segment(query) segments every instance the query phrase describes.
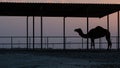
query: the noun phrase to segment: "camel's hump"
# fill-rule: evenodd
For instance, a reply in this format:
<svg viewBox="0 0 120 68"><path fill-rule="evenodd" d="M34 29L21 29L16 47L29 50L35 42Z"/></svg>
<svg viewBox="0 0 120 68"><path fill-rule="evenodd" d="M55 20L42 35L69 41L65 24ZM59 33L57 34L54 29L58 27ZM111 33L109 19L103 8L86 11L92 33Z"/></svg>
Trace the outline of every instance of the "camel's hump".
<svg viewBox="0 0 120 68"><path fill-rule="evenodd" d="M95 29L100 29L98 28L103 29L104 29L104 28L100 26L96 26L98 27L95 27Z"/></svg>
<svg viewBox="0 0 120 68"><path fill-rule="evenodd" d="M91 33L102 33L106 32L106 29L102 28L104 27L98 26L94 28L89 31Z"/></svg>

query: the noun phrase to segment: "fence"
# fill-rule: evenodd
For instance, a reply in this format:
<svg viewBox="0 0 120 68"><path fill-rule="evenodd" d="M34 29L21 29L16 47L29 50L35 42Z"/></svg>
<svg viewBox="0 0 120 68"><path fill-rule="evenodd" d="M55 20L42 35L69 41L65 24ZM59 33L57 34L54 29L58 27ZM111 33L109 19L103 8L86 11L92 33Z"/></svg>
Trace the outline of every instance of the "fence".
<svg viewBox="0 0 120 68"><path fill-rule="evenodd" d="M3 49L7 49L20 48L18 49L22 48L20 49L24 48L27 48L26 37L27 36L0 36L0 48ZM43 49L63 49L63 43L64 45L63 40L63 36L44 36L43 39ZM66 49L86 49L87 47L87 39L82 38L78 36L66 36L65 38L66 40L66 44L65 42L66 46ZM99 38L101 39L96 39L95 44L96 47L94 48L99 49L106 49L107 47L107 42L105 38ZM118 45L117 42L118 44L117 39L118 41L118 36L111 36L112 44L112 46L113 44L112 49L117 49ZM39 48L37 49L41 48L41 37L39 36L35 36L35 44L34 46L36 49ZM29 36L28 39L28 48L31 49L33 48L33 44L32 41L33 37L31 36ZM90 42L91 42L89 38L89 43L88 43L89 45L89 49L90 47Z"/></svg>

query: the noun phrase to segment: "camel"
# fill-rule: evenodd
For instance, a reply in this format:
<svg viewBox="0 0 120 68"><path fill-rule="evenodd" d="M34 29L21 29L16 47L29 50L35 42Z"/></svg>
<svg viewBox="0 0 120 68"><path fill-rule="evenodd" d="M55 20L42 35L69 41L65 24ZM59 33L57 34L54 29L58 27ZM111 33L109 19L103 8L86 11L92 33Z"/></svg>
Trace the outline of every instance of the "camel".
<svg viewBox="0 0 120 68"><path fill-rule="evenodd" d="M76 32L82 37L85 38L90 38L91 40L91 48L92 50L92 46L95 50L95 45L94 40L102 37L106 37L106 39L108 43L108 48L106 49L111 49L112 45L110 37L110 33L109 30L105 29L100 26L98 26L92 29L86 34L84 34L80 28L73 30Z"/></svg>

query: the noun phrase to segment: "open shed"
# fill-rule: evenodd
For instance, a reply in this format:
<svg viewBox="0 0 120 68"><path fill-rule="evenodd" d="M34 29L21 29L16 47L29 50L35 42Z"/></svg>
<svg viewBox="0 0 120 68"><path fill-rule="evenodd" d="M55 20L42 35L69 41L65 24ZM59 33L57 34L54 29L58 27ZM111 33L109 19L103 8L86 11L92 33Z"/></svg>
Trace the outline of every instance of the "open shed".
<svg viewBox="0 0 120 68"><path fill-rule="evenodd" d="M101 18L105 16L107 16L107 27L109 31L109 14L111 14L115 12L118 12L118 41L117 39L118 48L119 50L119 15L120 5L118 4L96 4L80 3L24 3L8 2L0 2L0 16L26 16L26 46L28 50L28 20L29 16L33 16L33 48L34 50L35 38L35 27L34 22L35 24L34 18L35 16L39 16L41 19L41 36L40 34L41 38L41 49L43 49L43 21L42 23L43 17L63 17L63 45L64 45L63 49L66 49L66 37L65 22L65 18L68 17L86 17L87 21L87 33L89 29L89 19L90 17L95 18ZM89 49L88 44L88 38L87 41L87 49Z"/></svg>

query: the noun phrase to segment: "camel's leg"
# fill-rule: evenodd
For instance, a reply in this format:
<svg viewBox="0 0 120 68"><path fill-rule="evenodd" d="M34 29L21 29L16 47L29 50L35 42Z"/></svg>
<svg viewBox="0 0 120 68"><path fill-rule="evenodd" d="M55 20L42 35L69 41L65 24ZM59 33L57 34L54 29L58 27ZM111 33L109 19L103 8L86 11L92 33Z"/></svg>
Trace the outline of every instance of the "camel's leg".
<svg viewBox="0 0 120 68"><path fill-rule="evenodd" d="M93 38L93 47L95 50L95 45L94 40Z"/></svg>
<svg viewBox="0 0 120 68"><path fill-rule="evenodd" d="M91 40L91 50L92 48L92 44L93 46L92 38Z"/></svg>
<svg viewBox="0 0 120 68"><path fill-rule="evenodd" d="M108 48L106 49L111 49L111 41L110 40L106 38L106 39L108 43Z"/></svg>
<svg viewBox="0 0 120 68"><path fill-rule="evenodd" d="M91 50L92 48L95 49L95 46L94 39L91 39Z"/></svg>
<svg viewBox="0 0 120 68"><path fill-rule="evenodd" d="M110 35L109 33L106 37L106 39L108 43L108 48L106 49L111 49L112 45L110 37Z"/></svg>

